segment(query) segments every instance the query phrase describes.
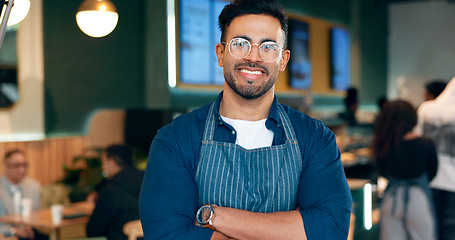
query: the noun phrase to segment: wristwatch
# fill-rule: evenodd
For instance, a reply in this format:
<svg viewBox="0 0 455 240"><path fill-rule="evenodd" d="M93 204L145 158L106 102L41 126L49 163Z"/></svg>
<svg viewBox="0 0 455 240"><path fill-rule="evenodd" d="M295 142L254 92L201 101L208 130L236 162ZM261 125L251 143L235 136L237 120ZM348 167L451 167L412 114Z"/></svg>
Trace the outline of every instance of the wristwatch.
<svg viewBox="0 0 455 240"><path fill-rule="evenodd" d="M207 228L207 225L212 226L212 222L214 215L214 213L213 206L217 206L213 204L209 204L202 206L197 212L196 216L196 220L199 224L201 226L206 226Z"/></svg>

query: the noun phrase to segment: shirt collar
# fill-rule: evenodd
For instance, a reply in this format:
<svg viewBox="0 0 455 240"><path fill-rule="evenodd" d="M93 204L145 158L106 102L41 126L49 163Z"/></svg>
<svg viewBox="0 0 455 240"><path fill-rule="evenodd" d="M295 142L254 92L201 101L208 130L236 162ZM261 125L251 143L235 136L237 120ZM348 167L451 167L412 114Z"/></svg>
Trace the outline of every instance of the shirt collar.
<svg viewBox="0 0 455 240"><path fill-rule="evenodd" d="M6 181L5 182L7 187L11 193L12 194L18 190L21 191L22 189L22 183L16 184L12 183L6 176L3 176Z"/></svg>
<svg viewBox="0 0 455 240"><path fill-rule="evenodd" d="M276 99L276 94L272 103L272 104L267 120L272 119L274 120L276 124L278 124L280 119L280 115L277 98ZM223 95L223 90L218 96L215 102L215 115L217 120L220 121L221 117L220 112L219 114L221 100Z"/></svg>

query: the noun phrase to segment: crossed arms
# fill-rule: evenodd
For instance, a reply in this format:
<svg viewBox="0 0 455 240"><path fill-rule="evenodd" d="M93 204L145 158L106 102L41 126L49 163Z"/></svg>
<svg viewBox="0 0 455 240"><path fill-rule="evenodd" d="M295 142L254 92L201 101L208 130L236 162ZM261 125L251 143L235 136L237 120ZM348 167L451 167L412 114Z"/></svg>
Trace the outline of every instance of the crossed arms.
<svg viewBox="0 0 455 240"><path fill-rule="evenodd" d="M164 128L155 138L151 147L140 199L140 213L146 239L284 239L346 239L349 228L349 221L352 201L333 134L328 134L321 144L312 147L312 152L304 152L306 158L302 172L298 189L298 204L299 210L285 212L259 213L224 207L215 207L215 212L213 224L217 231L194 225L194 218L199 207L198 190L195 180L197 164L190 152L199 146L184 148L170 128ZM193 144L187 142L186 146Z"/></svg>

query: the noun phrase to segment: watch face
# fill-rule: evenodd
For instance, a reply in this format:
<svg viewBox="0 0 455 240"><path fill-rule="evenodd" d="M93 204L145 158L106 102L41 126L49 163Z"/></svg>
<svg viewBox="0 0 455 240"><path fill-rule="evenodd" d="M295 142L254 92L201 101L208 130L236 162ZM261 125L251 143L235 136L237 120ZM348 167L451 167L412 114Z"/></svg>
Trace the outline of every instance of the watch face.
<svg viewBox="0 0 455 240"><path fill-rule="evenodd" d="M211 210L210 206L202 206L198 211L196 216L197 220L200 224L206 224L208 223L210 219L212 214L212 210Z"/></svg>

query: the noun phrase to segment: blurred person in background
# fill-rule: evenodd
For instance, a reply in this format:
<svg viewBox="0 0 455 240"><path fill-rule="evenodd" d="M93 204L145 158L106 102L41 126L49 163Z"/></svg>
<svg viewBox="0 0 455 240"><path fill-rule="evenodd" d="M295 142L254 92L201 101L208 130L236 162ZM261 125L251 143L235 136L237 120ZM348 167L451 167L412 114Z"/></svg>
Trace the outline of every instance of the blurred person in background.
<svg viewBox="0 0 455 240"><path fill-rule="evenodd" d="M139 219L138 204L139 194L142 183L144 173L133 166L133 153L131 147L124 145L112 145L107 148L103 158L103 172L106 178L96 189L96 194L91 194L90 199L96 202L95 208L87 225L87 236L92 237L105 236L110 240L123 239L127 240L127 236L123 234L123 225L130 221Z"/></svg>
<svg viewBox="0 0 455 240"><path fill-rule="evenodd" d="M376 103L377 103L378 108L378 112L374 122L376 125L376 121L377 122L379 117L385 106L388 102L388 100L386 96L382 96L378 98Z"/></svg>
<svg viewBox="0 0 455 240"><path fill-rule="evenodd" d="M392 239L401 240L416 239L425 240L436 240L436 220L431 192L428 185L430 180L434 178L438 168L436 149L431 139L420 137L412 132L417 122L417 116L415 108L408 102L401 100L389 101L385 106L378 119L375 130L375 137L372 147L374 157L379 175L385 177L389 182L381 205L380 240L388 240Z"/></svg>
<svg viewBox="0 0 455 240"><path fill-rule="evenodd" d="M356 111L357 113L359 103L358 102L358 96L357 98L358 93L357 89L353 87L351 87L347 90L347 94L344 100L345 110L345 111L340 113L339 116L346 124L352 126L357 124Z"/></svg>
<svg viewBox="0 0 455 240"><path fill-rule="evenodd" d="M438 218L439 228L439 235L441 240L455 239L455 146L455 77L447 85L444 90L435 100L423 102L418 109L418 123L415 129L416 134L431 138L434 142L437 148L439 163L439 169L435 178L430 184L433 191Z"/></svg>
<svg viewBox="0 0 455 240"><path fill-rule="evenodd" d="M40 203L40 192L41 186L39 182L27 176L28 164L27 158L25 154L22 150L15 149L7 152L4 157L4 175L0 179L0 216L11 214L20 214L21 202L23 198L28 198L32 200L32 210L38 210ZM6 237L14 235L21 239L49 239L46 235L40 233L36 230L30 227L6 225L7 224L0 224L0 231Z"/></svg>
<svg viewBox="0 0 455 240"><path fill-rule="evenodd" d="M378 98L377 101L377 105L379 109L379 112L383 112L382 111L387 103L388 103L388 100L386 96L382 96Z"/></svg>
<svg viewBox="0 0 455 240"><path fill-rule="evenodd" d="M439 96L443 91L445 88L447 84L447 81L436 79L435 80L431 80L431 81L425 84L425 91L424 95L425 101L432 100L433 100Z"/></svg>

